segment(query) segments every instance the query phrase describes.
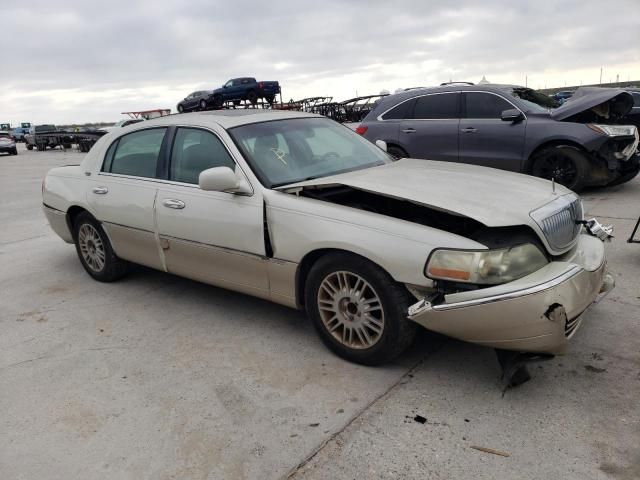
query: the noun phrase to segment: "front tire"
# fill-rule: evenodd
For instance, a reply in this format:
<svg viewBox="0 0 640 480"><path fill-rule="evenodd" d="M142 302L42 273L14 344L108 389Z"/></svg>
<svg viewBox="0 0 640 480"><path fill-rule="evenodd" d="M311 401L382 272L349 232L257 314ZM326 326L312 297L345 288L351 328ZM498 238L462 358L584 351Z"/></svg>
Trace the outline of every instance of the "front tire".
<svg viewBox="0 0 640 480"><path fill-rule="evenodd" d="M178 113L184 113L184 106L180 104L177 107Z"/></svg>
<svg viewBox="0 0 640 480"><path fill-rule="evenodd" d="M563 146L558 146L543 150L534 156L532 163L532 174L537 177L543 178L549 180L553 179L558 183L566 187L575 192L579 192L585 187L589 173L589 161L581 152L571 147Z"/></svg>
<svg viewBox="0 0 640 480"><path fill-rule="evenodd" d="M12 152L12 155L18 155L18 151L17 148L14 148Z"/></svg>
<svg viewBox="0 0 640 480"><path fill-rule="evenodd" d="M29 151L33 150L33 145L29 144L27 146L27 150L29 150Z"/></svg>
<svg viewBox="0 0 640 480"><path fill-rule="evenodd" d="M87 212L83 212L78 215L74 221L74 238L77 253L82 264L89 275L96 280L103 282L111 282L117 280L125 275L128 269L128 262L117 257L111 245L107 236L99 222L91 215Z"/></svg>
<svg viewBox="0 0 640 480"><path fill-rule="evenodd" d="M207 104L205 100L201 100L199 103L200 110L206 110L207 108Z"/></svg>
<svg viewBox="0 0 640 480"><path fill-rule="evenodd" d="M247 93L247 100L253 105L255 105L257 102L258 97L257 96L255 91L252 90Z"/></svg>
<svg viewBox="0 0 640 480"><path fill-rule="evenodd" d="M348 254L331 254L319 259L310 270L305 289L305 303L307 312L323 343L337 355L350 361L367 365L377 365L389 362L405 351L413 341L417 326L406 318L410 297L406 289L397 283L381 268L363 258Z"/></svg>

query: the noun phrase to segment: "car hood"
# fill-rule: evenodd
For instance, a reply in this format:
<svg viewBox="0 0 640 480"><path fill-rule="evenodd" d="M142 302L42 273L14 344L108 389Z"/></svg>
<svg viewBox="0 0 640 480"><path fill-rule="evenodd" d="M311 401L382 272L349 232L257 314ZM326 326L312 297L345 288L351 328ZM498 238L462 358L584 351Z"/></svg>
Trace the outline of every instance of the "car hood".
<svg viewBox="0 0 640 480"><path fill-rule="evenodd" d="M634 102L633 97L628 91L622 89L612 88L588 87L579 87L572 97L568 99L565 103L551 112L551 117L556 120L560 121L581 113L604 104L609 103L609 113L619 118L628 114L633 107Z"/></svg>
<svg viewBox="0 0 640 480"><path fill-rule="evenodd" d="M394 198L401 199L457 215L471 218L491 227L531 224L530 212L571 191L557 184L553 193L552 182L530 176L489 168L457 163L412 159L401 159L393 163L332 176L278 187L280 191L295 192L304 189L319 189L341 185Z"/></svg>

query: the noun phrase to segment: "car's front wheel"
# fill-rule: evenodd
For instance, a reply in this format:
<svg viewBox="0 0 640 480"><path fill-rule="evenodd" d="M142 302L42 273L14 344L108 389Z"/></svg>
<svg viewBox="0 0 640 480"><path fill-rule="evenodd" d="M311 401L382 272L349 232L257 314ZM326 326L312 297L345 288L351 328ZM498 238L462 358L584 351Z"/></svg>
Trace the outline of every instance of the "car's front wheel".
<svg viewBox="0 0 640 480"><path fill-rule="evenodd" d="M332 254L321 258L311 268L306 284L305 303L308 314L325 345L338 355L350 361L368 365L376 365L388 362L402 353L411 343L415 335L416 327L406 316L410 300L409 294L405 288L397 283L381 268L361 257L347 254Z"/></svg>
<svg viewBox="0 0 640 480"><path fill-rule="evenodd" d="M184 106L181 104L180 103L177 107L178 113L183 113L184 111Z"/></svg>
<svg viewBox="0 0 640 480"><path fill-rule="evenodd" d="M76 250L80 260L87 273L95 279L104 282L111 282L120 278L126 274L128 267L128 262L117 257L102 227L96 219L87 212L82 212L74 219L74 235Z"/></svg>
<svg viewBox="0 0 640 480"><path fill-rule="evenodd" d="M18 155L18 151L17 148L14 148L12 152L12 155Z"/></svg>
<svg viewBox="0 0 640 480"><path fill-rule="evenodd" d="M205 100L203 99L204 100L200 100L199 104L200 110L206 110L207 106L207 104Z"/></svg>
<svg viewBox="0 0 640 480"><path fill-rule="evenodd" d="M589 163L587 158L579 151L574 148L565 146L556 146L541 151L533 158L532 165L532 175L549 180L553 180L575 192L579 192L585 187L589 172Z"/></svg>

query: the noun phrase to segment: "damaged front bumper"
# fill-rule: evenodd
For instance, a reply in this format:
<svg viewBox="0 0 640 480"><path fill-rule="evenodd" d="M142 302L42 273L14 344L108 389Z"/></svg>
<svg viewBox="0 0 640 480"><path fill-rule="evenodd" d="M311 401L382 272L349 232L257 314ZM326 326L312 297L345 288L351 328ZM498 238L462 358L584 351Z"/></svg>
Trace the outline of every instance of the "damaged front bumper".
<svg viewBox="0 0 640 480"><path fill-rule="evenodd" d="M496 348L526 352L557 354L564 352L568 340L575 334L581 323L580 315L601 295L608 293L614 286L614 279L606 270L603 241L584 233L572 252L527 276L503 285L446 295L441 303L431 303L426 298L409 307L408 318L428 329L466 341Z"/></svg>

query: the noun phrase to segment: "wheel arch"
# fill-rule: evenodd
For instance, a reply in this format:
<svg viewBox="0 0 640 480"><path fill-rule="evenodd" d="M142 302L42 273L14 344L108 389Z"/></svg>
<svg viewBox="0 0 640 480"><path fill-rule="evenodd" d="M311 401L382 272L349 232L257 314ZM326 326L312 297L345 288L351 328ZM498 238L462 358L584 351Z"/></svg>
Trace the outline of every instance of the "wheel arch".
<svg viewBox="0 0 640 480"><path fill-rule="evenodd" d="M556 139L547 141L535 147L529 155L523 167L523 173L532 174L533 161L537 155L545 149L557 147L567 147L572 148L584 154L587 158L591 159L586 149L579 143L575 141L567 139Z"/></svg>
<svg viewBox="0 0 640 480"><path fill-rule="evenodd" d="M309 252L303 257L297 268L295 278L295 288L296 304L299 309L305 309L304 299L306 286L309 273L314 265L319 259L331 254L347 254L361 259L371 263L379 268L392 278L391 274L382 266L370 258L355 252L349 250L338 248L320 248Z"/></svg>

